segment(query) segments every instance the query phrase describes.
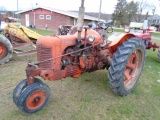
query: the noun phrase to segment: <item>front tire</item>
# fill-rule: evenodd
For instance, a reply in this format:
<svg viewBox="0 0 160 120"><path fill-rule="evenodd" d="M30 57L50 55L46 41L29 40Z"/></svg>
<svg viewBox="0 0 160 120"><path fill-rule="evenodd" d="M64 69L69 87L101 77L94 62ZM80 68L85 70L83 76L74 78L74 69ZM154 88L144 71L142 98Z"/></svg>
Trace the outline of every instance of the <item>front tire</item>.
<svg viewBox="0 0 160 120"><path fill-rule="evenodd" d="M25 79L19 83L16 87L13 92L13 101L17 106L17 101L22 91L27 87L28 87L27 82L29 80ZM40 79L36 78L34 78L34 83L42 83L42 81Z"/></svg>
<svg viewBox="0 0 160 120"><path fill-rule="evenodd" d="M109 84L112 91L118 95L123 96L127 95L132 92L140 78L144 65L146 51L145 46L143 41L137 38L130 38L130 39L122 43L122 44L117 50L114 54L114 57L109 68L108 73Z"/></svg>
<svg viewBox="0 0 160 120"><path fill-rule="evenodd" d="M17 105L20 110L25 113L31 114L37 112L47 105L48 102L50 97L50 90L48 86L46 84L42 83L34 83L32 84L27 87L23 91L20 95L17 102Z"/></svg>
<svg viewBox="0 0 160 120"><path fill-rule="evenodd" d="M5 37L1 35L0 36L0 64L3 64L9 61L12 56L13 52L13 47L9 40Z"/></svg>

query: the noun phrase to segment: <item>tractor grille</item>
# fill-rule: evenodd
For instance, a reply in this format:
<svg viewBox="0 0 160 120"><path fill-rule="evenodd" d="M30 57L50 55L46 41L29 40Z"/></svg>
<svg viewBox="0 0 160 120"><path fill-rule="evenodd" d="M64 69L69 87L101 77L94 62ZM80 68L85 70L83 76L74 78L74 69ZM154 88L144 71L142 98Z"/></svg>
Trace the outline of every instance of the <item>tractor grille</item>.
<svg viewBox="0 0 160 120"><path fill-rule="evenodd" d="M41 61L44 61L52 58L52 49L50 47L38 46L37 47L37 56L38 62L41 62L43 63L41 63L39 67L45 69L53 69L52 60L46 61L47 62L43 62Z"/></svg>

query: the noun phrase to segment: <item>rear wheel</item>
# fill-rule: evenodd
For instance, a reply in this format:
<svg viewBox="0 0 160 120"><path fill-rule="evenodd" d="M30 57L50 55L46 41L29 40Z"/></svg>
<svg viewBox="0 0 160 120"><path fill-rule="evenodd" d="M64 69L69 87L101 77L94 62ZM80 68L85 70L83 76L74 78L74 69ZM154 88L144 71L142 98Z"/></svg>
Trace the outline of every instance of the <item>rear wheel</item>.
<svg viewBox="0 0 160 120"><path fill-rule="evenodd" d="M144 66L145 56L145 46L142 40L140 40L137 38L132 38L122 43L122 44L114 54L114 57L112 61L108 71L109 73L108 77L111 90L115 93L121 96L124 96L132 92L140 78Z"/></svg>
<svg viewBox="0 0 160 120"><path fill-rule="evenodd" d="M158 59L157 59L160 63L160 47L158 50L158 55L157 53Z"/></svg>
<svg viewBox="0 0 160 120"><path fill-rule="evenodd" d="M13 47L9 40L5 37L1 35L0 36L0 64L4 64L4 63L9 61L12 56L13 52Z"/></svg>
<svg viewBox="0 0 160 120"><path fill-rule="evenodd" d="M50 97L50 90L48 86L46 84L42 83L34 83L32 84L27 87L23 91L20 95L17 102L17 105L20 110L25 113L31 114L37 112L47 105L48 102Z"/></svg>

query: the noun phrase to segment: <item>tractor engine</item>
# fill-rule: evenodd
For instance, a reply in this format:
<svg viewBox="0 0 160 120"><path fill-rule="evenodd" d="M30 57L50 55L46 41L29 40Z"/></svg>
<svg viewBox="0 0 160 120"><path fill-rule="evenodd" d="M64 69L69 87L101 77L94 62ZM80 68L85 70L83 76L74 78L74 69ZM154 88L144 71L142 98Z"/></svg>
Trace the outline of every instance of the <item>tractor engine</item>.
<svg viewBox="0 0 160 120"><path fill-rule="evenodd" d="M70 48L66 49L65 54L68 54L69 52L69 55L62 57L62 71L63 69L66 73L65 76L70 76L75 78L82 74L82 73L87 72L92 72L96 70L104 69L107 65L107 58L108 54L102 54L104 53L108 53L108 51L106 50L102 50L96 46L97 47L93 47L85 46L89 48L87 49L83 49L83 46L82 48L83 50L79 52L74 53L73 54L74 48Z"/></svg>
<svg viewBox="0 0 160 120"><path fill-rule="evenodd" d="M109 60L111 57L109 50L106 47L108 46L102 47L103 41L103 40L99 34L95 31L90 29L87 30L83 30L81 34L81 43L77 42L77 34L66 36L68 35L50 37L52 36L43 36L37 40L37 55L38 61L37 65L36 70L32 71L33 77L37 75L37 74L41 76L43 79L48 80L59 80L66 77L71 77L75 78L80 76L82 73L86 72L90 72L106 68L109 64ZM28 68L31 73L31 68L27 66L27 70Z"/></svg>

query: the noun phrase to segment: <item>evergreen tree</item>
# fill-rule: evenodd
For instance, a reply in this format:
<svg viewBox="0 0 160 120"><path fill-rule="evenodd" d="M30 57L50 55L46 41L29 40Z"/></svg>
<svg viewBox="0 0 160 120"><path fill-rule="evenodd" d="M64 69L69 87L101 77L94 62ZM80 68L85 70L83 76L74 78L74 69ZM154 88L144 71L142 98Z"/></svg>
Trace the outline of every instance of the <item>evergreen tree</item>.
<svg viewBox="0 0 160 120"><path fill-rule="evenodd" d="M112 15L113 20L116 21L114 20L118 21L121 25L123 25L126 23L123 21L124 17L124 11L127 4L126 0L118 0L118 1L115 7L114 13Z"/></svg>
<svg viewBox="0 0 160 120"><path fill-rule="evenodd" d="M118 0L118 1L115 7L114 13L112 15L112 19L115 21L119 22L122 26L126 25L130 25L128 24L132 21L133 17L136 15L137 9L137 5L138 7L137 3L136 3L132 1L128 3L127 2L126 0Z"/></svg>
<svg viewBox="0 0 160 120"><path fill-rule="evenodd" d="M137 1L136 3L132 1L131 2L127 4L126 9L126 11L127 21L128 19L127 23L129 23L133 21L133 20L136 16L136 14L138 10L138 5Z"/></svg>

